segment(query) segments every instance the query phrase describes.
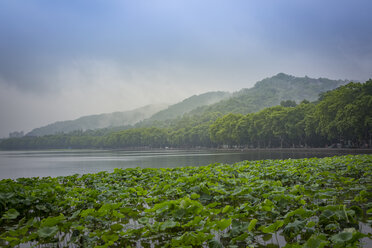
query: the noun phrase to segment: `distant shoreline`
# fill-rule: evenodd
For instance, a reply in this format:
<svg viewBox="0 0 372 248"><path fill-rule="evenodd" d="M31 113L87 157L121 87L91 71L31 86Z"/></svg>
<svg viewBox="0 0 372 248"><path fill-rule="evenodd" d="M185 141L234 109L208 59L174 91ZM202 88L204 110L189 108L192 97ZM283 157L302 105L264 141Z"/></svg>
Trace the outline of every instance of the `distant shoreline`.
<svg viewBox="0 0 372 248"><path fill-rule="evenodd" d="M4 150L0 149L0 151L8 152L17 151L21 152L22 151L73 151L71 150L78 151L137 151L154 151L158 150L163 151L169 150L170 151L228 151L235 152L270 151L300 152L309 151L317 151L322 152L327 151L338 152L344 152L349 151L354 153L359 152L368 153L372 153L372 148L210 148L206 147L194 148L165 148L143 147L134 147L132 148L118 148L110 149L104 148L106 149L96 148L81 148L83 149L75 148L60 148L54 149L56 148L46 149L24 149Z"/></svg>

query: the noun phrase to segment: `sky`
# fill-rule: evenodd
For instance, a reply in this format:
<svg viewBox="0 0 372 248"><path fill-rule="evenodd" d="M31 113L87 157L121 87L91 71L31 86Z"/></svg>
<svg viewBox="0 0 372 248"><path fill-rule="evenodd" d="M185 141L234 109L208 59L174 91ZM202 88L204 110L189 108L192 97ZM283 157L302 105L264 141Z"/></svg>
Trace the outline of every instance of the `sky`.
<svg viewBox="0 0 372 248"><path fill-rule="evenodd" d="M155 103L175 103L195 94L218 90L231 91L252 87L255 82L282 72L295 76L326 77L333 79L348 79L362 82L372 78L372 1L366 0L224 0L0 0L0 137L6 137L12 131L30 131L35 128L57 121L73 119L86 115L128 110Z"/></svg>

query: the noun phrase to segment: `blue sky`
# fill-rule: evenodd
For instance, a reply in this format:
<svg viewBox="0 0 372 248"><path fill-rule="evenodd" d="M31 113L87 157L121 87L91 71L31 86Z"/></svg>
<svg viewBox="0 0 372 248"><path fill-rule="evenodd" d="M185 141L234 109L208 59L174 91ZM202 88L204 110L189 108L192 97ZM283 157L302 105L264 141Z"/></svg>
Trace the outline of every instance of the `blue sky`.
<svg viewBox="0 0 372 248"><path fill-rule="evenodd" d="M225 90L234 91L244 87L252 87L256 81L281 72L297 76L323 77L364 81L372 77L372 2L359 0L350 1L338 0L321 1L293 0L250 1L236 0L96 0L1 0L0 6L0 137L6 136L9 131L30 129L56 121L76 118L83 115L132 109L151 103L173 103L191 95L213 90Z"/></svg>

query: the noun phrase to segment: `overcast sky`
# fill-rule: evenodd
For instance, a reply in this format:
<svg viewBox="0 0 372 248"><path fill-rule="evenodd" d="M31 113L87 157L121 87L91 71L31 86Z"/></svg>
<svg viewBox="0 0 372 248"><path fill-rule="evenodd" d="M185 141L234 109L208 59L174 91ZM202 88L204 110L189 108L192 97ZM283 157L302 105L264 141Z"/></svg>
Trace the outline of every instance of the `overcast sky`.
<svg viewBox="0 0 372 248"><path fill-rule="evenodd" d="M296 76L323 77L364 81L372 77L372 1L368 0L255 0L131 0L0 0L0 137L6 137L10 131L26 131L57 121L77 118L84 115L127 110L153 103L173 103L192 95L214 90L234 91L253 86L256 81L282 72Z"/></svg>

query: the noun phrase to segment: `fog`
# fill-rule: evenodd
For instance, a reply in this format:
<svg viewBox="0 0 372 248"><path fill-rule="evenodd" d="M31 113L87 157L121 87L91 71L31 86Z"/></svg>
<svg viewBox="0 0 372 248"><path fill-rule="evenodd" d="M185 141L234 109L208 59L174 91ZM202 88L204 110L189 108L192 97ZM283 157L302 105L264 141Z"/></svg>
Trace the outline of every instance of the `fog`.
<svg viewBox="0 0 372 248"><path fill-rule="evenodd" d="M370 1L281 1L211 1L173 1L169 0L153 1L85 1L5 0L0 2L0 137L5 137L12 131L26 131L57 121L73 119L86 115L128 110L154 103L175 103L189 96L215 90L235 91L244 88L252 87L256 81L282 72L296 76L323 77L364 81L372 77L372 17L369 12L372 8Z"/></svg>

